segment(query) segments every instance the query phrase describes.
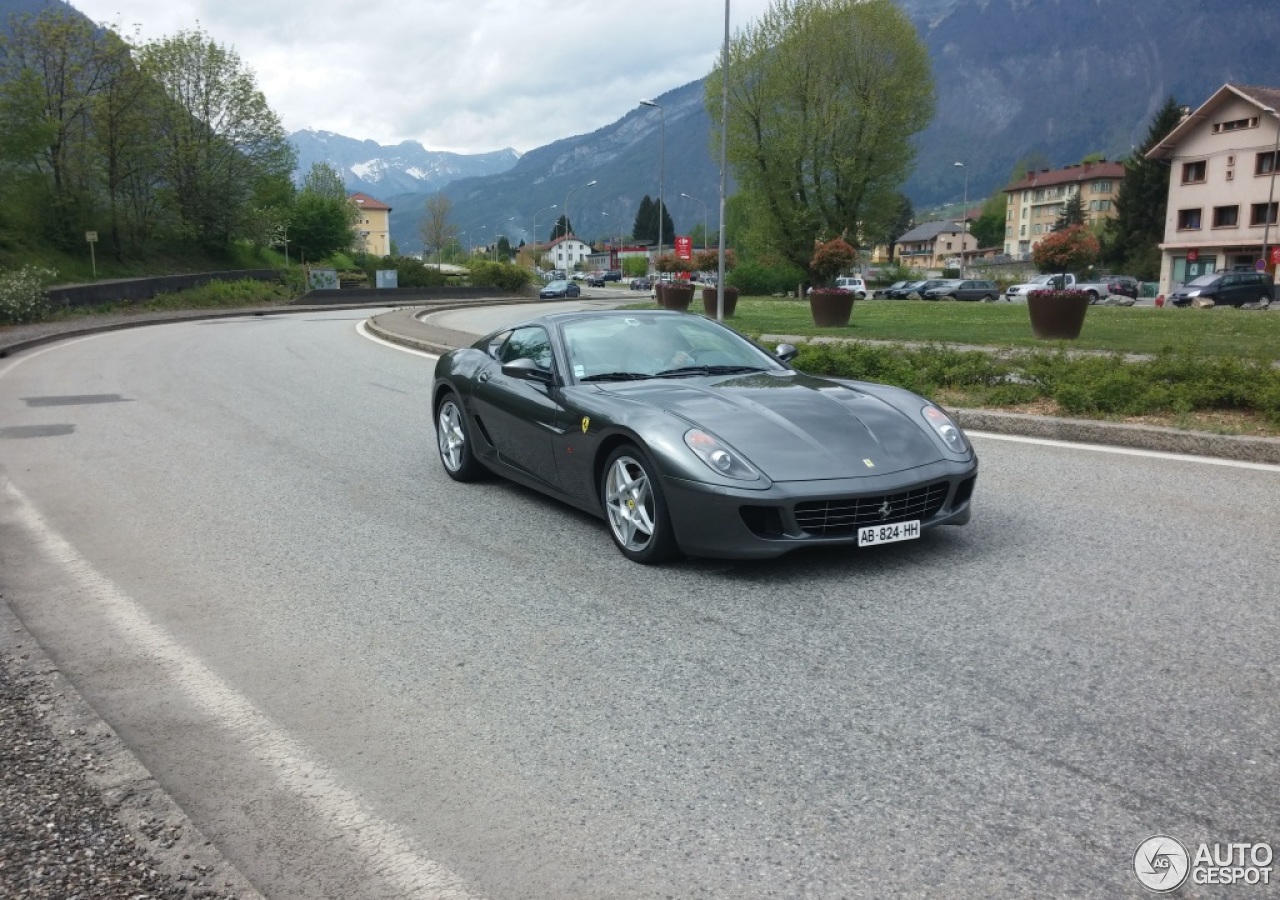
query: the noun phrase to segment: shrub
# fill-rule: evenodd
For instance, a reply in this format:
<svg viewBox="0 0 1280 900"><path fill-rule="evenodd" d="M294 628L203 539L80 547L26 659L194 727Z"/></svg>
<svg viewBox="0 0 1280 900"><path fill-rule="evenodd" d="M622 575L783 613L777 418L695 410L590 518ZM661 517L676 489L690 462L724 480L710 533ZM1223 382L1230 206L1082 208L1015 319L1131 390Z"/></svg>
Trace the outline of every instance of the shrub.
<svg viewBox="0 0 1280 900"><path fill-rule="evenodd" d="M826 241L815 241L815 249L809 263L809 271L818 286L829 286L840 273L848 270L857 261L857 251L842 237L836 237Z"/></svg>
<svg viewBox="0 0 1280 900"><path fill-rule="evenodd" d="M19 269L7 272L0 272L0 324L21 324L39 321L47 317L52 311L45 288L50 283L56 278L56 271L30 266L25 266Z"/></svg>
<svg viewBox="0 0 1280 900"><path fill-rule="evenodd" d="M788 263L782 263L775 265L767 265L757 262L742 262L725 278L728 285L736 288L744 295L768 296L776 294L784 294L793 290L805 277L805 273L800 268Z"/></svg>
<svg viewBox="0 0 1280 900"><path fill-rule="evenodd" d="M531 282L532 276L528 269L508 263L482 261L472 261L469 267L469 283L474 286L492 286L507 291L519 291Z"/></svg>

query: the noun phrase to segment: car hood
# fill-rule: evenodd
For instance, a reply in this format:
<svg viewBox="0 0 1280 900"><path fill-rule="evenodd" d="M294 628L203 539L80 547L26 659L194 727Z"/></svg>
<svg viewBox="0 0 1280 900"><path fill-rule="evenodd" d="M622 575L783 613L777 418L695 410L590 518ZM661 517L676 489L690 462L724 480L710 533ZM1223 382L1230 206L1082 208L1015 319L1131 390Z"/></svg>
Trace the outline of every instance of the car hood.
<svg viewBox="0 0 1280 900"><path fill-rule="evenodd" d="M796 373L740 376L717 379L671 379L608 386L605 390L666 411L705 429L736 448L773 481L831 479L890 473L918 467L941 459L943 454L929 434L922 418L905 413L872 394L841 383Z"/></svg>

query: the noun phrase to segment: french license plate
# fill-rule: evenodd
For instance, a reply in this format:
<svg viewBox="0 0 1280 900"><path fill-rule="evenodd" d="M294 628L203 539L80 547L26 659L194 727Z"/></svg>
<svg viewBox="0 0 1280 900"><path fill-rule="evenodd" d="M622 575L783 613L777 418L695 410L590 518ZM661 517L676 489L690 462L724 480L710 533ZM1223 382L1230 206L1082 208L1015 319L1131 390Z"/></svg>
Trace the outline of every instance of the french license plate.
<svg viewBox="0 0 1280 900"><path fill-rule="evenodd" d="M921 534L921 526L919 520L859 528L858 533L858 547L917 539Z"/></svg>

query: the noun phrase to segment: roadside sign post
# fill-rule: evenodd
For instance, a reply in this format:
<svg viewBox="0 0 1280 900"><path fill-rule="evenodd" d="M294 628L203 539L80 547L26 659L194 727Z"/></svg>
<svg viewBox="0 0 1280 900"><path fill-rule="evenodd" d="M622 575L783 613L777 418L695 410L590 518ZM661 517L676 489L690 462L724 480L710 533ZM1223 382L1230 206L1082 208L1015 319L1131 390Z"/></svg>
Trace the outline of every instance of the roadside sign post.
<svg viewBox="0 0 1280 900"><path fill-rule="evenodd" d="M94 250L94 246L98 239L98 233L95 231L85 231L85 239L89 245L91 256L91 262L93 277L96 281L96 256Z"/></svg>

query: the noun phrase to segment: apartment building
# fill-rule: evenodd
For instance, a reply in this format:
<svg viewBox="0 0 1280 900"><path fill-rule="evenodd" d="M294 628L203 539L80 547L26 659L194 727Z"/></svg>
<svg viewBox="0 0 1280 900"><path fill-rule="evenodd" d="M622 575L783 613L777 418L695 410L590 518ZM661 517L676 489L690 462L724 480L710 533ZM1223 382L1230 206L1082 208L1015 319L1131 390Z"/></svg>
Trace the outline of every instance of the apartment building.
<svg viewBox="0 0 1280 900"><path fill-rule="evenodd" d="M1033 247L1052 231L1068 200L1075 195L1079 195L1086 224L1116 216L1114 201L1126 171L1122 163L1101 160L1070 165L1060 169L1034 171L1004 189L1006 196L1006 223L1004 254L1019 259L1028 259Z"/></svg>
<svg viewBox="0 0 1280 900"><path fill-rule="evenodd" d="M391 242L389 228L389 215L392 208L384 203L364 193L354 193L347 199L357 207L358 216L354 226L355 238L353 245L356 252L364 252L374 256L383 257L391 254Z"/></svg>
<svg viewBox="0 0 1280 900"><path fill-rule="evenodd" d="M1170 166L1168 209L1162 251L1160 290L1164 293L1201 275L1236 269L1265 270L1274 275L1276 267L1277 209L1275 177L1280 146L1280 88L1225 84L1147 154L1147 158L1167 161Z"/></svg>

